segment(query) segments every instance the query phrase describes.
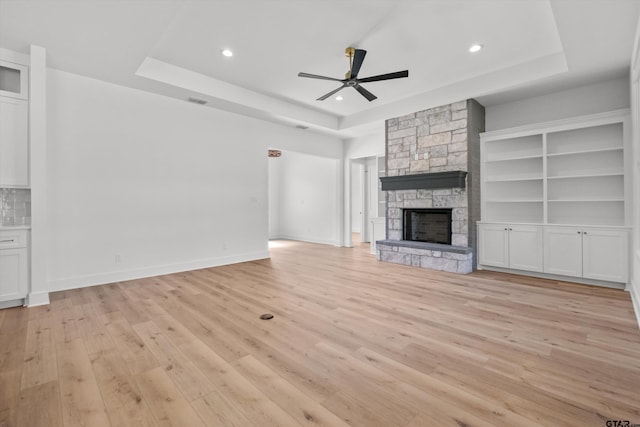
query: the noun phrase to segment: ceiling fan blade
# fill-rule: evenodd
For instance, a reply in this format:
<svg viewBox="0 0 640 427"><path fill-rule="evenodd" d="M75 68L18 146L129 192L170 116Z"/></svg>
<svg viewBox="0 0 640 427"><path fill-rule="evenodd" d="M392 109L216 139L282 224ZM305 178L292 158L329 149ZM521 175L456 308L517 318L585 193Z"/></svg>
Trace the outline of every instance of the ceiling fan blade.
<svg viewBox="0 0 640 427"><path fill-rule="evenodd" d="M319 98L317 98L318 101L322 101L328 98L344 88L347 85L344 85L324 95Z"/></svg>
<svg viewBox="0 0 640 427"><path fill-rule="evenodd" d="M355 52L351 69L350 78L353 79L357 78L357 76L361 67L367 52L366 50L359 49L355 49Z"/></svg>
<svg viewBox="0 0 640 427"><path fill-rule="evenodd" d="M345 80L329 77L312 74L301 72L297 74L300 77L310 78L328 80L342 82Z"/></svg>
<svg viewBox="0 0 640 427"><path fill-rule="evenodd" d="M360 83L372 82L379 81L394 79L408 77L408 70L402 71L368 77L356 80Z"/></svg>
<svg viewBox="0 0 640 427"><path fill-rule="evenodd" d="M376 99L377 99L377 97L367 90L358 84L354 85L353 87L370 102Z"/></svg>

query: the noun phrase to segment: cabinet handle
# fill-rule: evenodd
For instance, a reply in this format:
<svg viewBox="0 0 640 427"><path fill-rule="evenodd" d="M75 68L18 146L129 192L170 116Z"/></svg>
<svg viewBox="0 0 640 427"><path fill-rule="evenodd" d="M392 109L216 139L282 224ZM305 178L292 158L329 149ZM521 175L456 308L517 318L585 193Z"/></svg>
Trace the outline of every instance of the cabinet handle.
<svg viewBox="0 0 640 427"><path fill-rule="evenodd" d="M512 228L509 228L509 231L512 231Z"/></svg>
<svg viewBox="0 0 640 427"><path fill-rule="evenodd" d="M507 231L508 231L508 228L505 227L504 230Z"/></svg>
<svg viewBox="0 0 640 427"><path fill-rule="evenodd" d="M11 243L15 241L14 239L9 239L5 240L0 240L0 243L7 243L11 242Z"/></svg>
<svg viewBox="0 0 640 427"><path fill-rule="evenodd" d="M581 234L581 232L579 231L577 231L577 234Z"/></svg>
<svg viewBox="0 0 640 427"><path fill-rule="evenodd" d="M585 235L588 233L586 231L582 233Z"/></svg>

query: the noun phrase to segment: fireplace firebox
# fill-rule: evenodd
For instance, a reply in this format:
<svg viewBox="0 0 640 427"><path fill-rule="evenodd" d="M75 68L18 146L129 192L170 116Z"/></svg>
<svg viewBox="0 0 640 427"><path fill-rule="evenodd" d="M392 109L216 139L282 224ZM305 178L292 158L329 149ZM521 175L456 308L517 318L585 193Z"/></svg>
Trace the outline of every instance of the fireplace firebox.
<svg viewBox="0 0 640 427"><path fill-rule="evenodd" d="M451 239L452 233L451 229L452 219L452 209L403 209L403 240L425 242L451 245Z"/></svg>

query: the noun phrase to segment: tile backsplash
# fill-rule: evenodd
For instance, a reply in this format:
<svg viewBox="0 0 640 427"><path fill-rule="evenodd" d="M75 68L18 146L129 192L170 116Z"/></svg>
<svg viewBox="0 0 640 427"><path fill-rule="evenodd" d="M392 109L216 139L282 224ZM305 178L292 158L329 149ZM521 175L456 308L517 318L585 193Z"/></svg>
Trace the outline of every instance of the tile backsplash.
<svg viewBox="0 0 640 427"><path fill-rule="evenodd" d="M4 226L27 225L31 225L31 198L30 189L14 189L0 188L0 224Z"/></svg>

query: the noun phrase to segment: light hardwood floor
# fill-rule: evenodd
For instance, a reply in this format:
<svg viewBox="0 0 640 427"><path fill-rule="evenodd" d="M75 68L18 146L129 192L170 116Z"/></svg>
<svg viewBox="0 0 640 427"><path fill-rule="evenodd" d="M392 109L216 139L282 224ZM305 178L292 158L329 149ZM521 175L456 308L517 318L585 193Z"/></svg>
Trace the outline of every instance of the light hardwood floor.
<svg viewBox="0 0 640 427"><path fill-rule="evenodd" d="M56 293L51 295L52 305L29 309L20 308L0 310L0 425L5 426L283 426L605 426L608 418L640 423L640 335L627 292L488 272L458 275L377 262L364 244L352 249L281 241L272 250L272 259ZM276 316L271 320L258 319L266 311Z"/></svg>

